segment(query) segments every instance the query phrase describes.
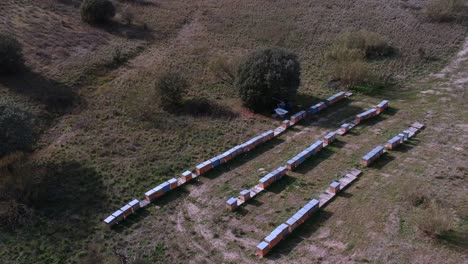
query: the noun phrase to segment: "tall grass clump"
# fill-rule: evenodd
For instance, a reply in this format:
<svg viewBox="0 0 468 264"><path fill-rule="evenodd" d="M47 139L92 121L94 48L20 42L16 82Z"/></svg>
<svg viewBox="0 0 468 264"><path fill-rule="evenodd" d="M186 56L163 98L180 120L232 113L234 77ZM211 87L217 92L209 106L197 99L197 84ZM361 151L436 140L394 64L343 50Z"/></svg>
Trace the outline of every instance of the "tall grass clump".
<svg viewBox="0 0 468 264"><path fill-rule="evenodd" d="M427 5L424 11L426 16L430 19L434 21L441 22L446 22L456 20L462 18L463 14L467 12L464 2L464 0L431 0Z"/></svg>
<svg viewBox="0 0 468 264"><path fill-rule="evenodd" d="M394 49L384 37L376 33L363 30L359 30L361 31L349 32L344 33L333 46L331 50L328 53L328 57L335 60L356 58L361 58L363 57L367 59L384 58L393 55Z"/></svg>
<svg viewBox="0 0 468 264"><path fill-rule="evenodd" d="M372 68L368 60L382 58L390 56L394 53L394 48L387 42L385 38L375 33L363 30L344 33L336 42L326 54L326 58L333 63L333 69L332 76L334 80L339 80L342 86L367 94L373 94L388 84L388 79L378 75Z"/></svg>
<svg viewBox="0 0 468 264"><path fill-rule="evenodd" d="M447 232L451 231L455 226L455 218L454 214L450 208L444 207L435 201L433 199L426 208L421 208L416 210L415 213L414 218L417 228L425 234L429 236L434 238L438 238L443 235Z"/></svg>
<svg viewBox="0 0 468 264"><path fill-rule="evenodd" d="M0 74L5 75L14 73L20 70L24 65L24 60L22 51L22 47L18 40L10 35L5 34L0 32Z"/></svg>

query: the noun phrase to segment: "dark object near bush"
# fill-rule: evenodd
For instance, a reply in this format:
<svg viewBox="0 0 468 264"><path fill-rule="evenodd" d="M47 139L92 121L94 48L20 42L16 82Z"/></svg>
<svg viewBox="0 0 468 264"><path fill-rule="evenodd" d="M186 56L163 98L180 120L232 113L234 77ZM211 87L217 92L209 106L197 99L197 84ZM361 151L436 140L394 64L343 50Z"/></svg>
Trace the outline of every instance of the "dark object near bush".
<svg viewBox="0 0 468 264"><path fill-rule="evenodd" d="M115 8L113 4L108 0L84 0L81 5L80 11L82 20L87 23L92 24L100 24L108 22L111 18L115 16Z"/></svg>
<svg viewBox="0 0 468 264"><path fill-rule="evenodd" d="M24 65L24 61L22 52L22 48L20 44L14 37L4 34L0 34L0 74L10 74L16 72L21 69Z"/></svg>
<svg viewBox="0 0 468 264"><path fill-rule="evenodd" d="M246 106L256 112L264 112L271 111L275 104L276 100L283 100L288 101L294 98L300 83L301 68L296 55L281 49L273 48L254 52L248 56L246 60L240 64L237 75L235 84L239 91L240 96Z"/></svg>
<svg viewBox="0 0 468 264"><path fill-rule="evenodd" d="M0 157L16 151L25 151L29 150L36 140L36 136L33 130L33 117L28 113L14 107L6 105L0 105Z"/></svg>
<svg viewBox="0 0 468 264"><path fill-rule="evenodd" d="M159 97L159 101L160 105L163 109L170 110L181 105L182 101L183 94L189 85L187 81L180 73L174 72L169 72L162 75L156 83L156 92Z"/></svg>

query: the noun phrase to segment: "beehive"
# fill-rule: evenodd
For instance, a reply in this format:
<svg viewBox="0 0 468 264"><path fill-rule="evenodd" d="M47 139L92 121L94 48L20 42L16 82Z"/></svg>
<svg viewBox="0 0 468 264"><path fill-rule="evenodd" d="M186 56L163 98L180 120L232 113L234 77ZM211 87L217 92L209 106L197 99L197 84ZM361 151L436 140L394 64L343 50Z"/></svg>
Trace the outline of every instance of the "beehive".
<svg viewBox="0 0 468 264"><path fill-rule="evenodd" d="M362 157L361 164L363 166L368 166L373 162L379 157L383 154L383 152L384 148L382 146L378 146L375 148L370 152L369 153Z"/></svg>
<svg viewBox="0 0 468 264"><path fill-rule="evenodd" d="M386 142L385 147L387 149L393 149L400 144L401 144L402 140L403 139L399 136L396 136L391 139Z"/></svg>
<svg viewBox="0 0 468 264"><path fill-rule="evenodd" d="M324 138L324 143L328 145L329 144L335 140L336 138L336 132L329 132Z"/></svg>
<svg viewBox="0 0 468 264"><path fill-rule="evenodd" d="M182 173L182 179L186 182L190 181L190 179L191 181L193 177L193 173L190 171L184 171L186 172Z"/></svg>
<svg viewBox="0 0 468 264"><path fill-rule="evenodd" d="M250 191L248 190L244 190L240 192L239 198L243 201L245 202L246 201L250 199Z"/></svg>
<svg viewBox="0 0 468 264"><path fill-rule="evenodd" d="M267 242L263 241L257 245L257 255L261 256L259 257L264 257L270 250L271 249L269 244Z"/></svg>
<svg viewBox="0 0 468 264"><path fill-rule="evenodd" d="M383 100L383 101L379 103L376 107L376 113L379 114L385 110L388 106L389 102L388 100Z"/></svg>
<svg viewBox="0 0 468 264"><path fill-rule="evenodd" d="M282 127L287 128L289 127L290 123L290 121L288 120L284 120L282 123Z"/></svg>
<svg viewBox="0 0 468 264"><path fill-rule="evenodd" d="M226 205L227 203L227 208L232 211L234 211L237 207L238 206L237 203L237 199L233 198L229 198L231 199L227 200Z"/></svg>
<svg viewBox="0 0 468 264"><path fill-rule="evenodd" d="M131 203L130 201L128 205L133 209L131 210L135 213L139 208L140 210L140 202L136 199L132 200Z"/></svg>
<svg viewBox="0 0 468 264"><path fill-rule="evenodd" d="M178 187L178 183L177 179L173 178L167 181L169 185L170 190L174 189Z"/></svg>
<svg viewBox="0 0 468 264"><path fill-rule="evenodd" d="M340 190L340 183L336 181L335 181L331 183L328 190L330 193L337 194Z"/></svg>

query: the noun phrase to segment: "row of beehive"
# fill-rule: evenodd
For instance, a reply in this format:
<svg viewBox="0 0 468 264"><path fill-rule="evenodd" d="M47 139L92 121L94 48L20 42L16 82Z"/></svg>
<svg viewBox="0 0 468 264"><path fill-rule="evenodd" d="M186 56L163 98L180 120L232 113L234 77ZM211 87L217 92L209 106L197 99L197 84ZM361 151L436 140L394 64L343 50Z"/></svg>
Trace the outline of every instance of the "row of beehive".
<svg viewBox="0 0 468 264"><path fill-rule="evenodd" d="M397 135L386 142L385 147L386 149L391 150L395 148L399 145L406 141L422 129L424 128L424 125L418 122L412 124L408 130L405 130ZM384 147L378 146L361 158L361 162L360 162L362 166L369 166L377 159L384 154Z"/></svg>
<svg viewBox="0 0 468 264"><path fill-rule="evenodd" d="M161 184L150 190L145 193L145 199L150 202L170 191L187 182L232 159L240 154L248 152L260 144L265 142L275 137L274 131L270 130L260 135L255 137L240 145L234 147L220 155L219 155L200 164L195 167L195 173L188 171L184 172L181 178L177 179L173 178L168 181ZM306 116L306 111L301 111L292 117L291 121L287 120L283 121L282 126L285 129L293 125ZM120 221L120 215L118 210L106 218L104 222L108 227ZM341 92L325 100L331 104L345 97L345 92ZM115 220L119 218L119 221Z"/></svg>
<svg viewBox="0 0 468 264"><path fill-rule="evenodd" d="M389 102L388 100L383 100L383 101L378 104L377 104L375 108L372 108L364 112L357 115L356 114L355 121L356 123L360 123L360 122L375 116L379 114L388 108Z"/></svg>
<svg viewBox="0 0 468 264"><path fill-rule="evenodd" d="M291 233L311 217L314 213L318 211L321 207L320 201L316 199L313 199L300 209L291 217L284 223L281 224L266 237L265 236L264 241L260 242L257 246L257 255L263 257L284 238ZM341 185L339 181L333 181L330 185L326 192L329 196L328 200L329 200L338 194L341 190ZM359 170L359 174L361 173Z"/></svg>
<svg viewBox="0 0 468 264"><path fill-rule="evenodd" d="M303 151L297 155L287 163L286 167L281 167L269 173L263 177L259 180L259 184L253 187L252 190L245 190L241 191L238 198L229 198L226 202L228 210L234 211L239 206L249 199L252 198L251 193L256 194L266 188L286 175L287 170L292 170L298 166L307 158L318 153L323 147L333 142L336 138L336 132L329 132L324 138L323 142L319 140Z"/></svg>
<svg viewBox="0 0 468 264"><path fill-rule="evenodd" d="M313 155L317 154L323 147L323 141L319 140L313 144L309 147L288 161L287 160L286 166L288 170L292 170L299 166L301 164L308 158Z"/></svg>
<svg viewBox="0 0 468 264"><path fill-rule="evenodd" d="M129 216L130 215L136 212L140 207L140 202L136 199L132 200L132 201L113 213L105 219L104 218L104 223L109 226L111 226L123 220Z"/></svg>
<svg viewBox="0 0 468 264"><path fill-rule="evenodd" d="M220 155L206 161L196 166L196 175L200 175L226 162L239 155L250 151L259 145L273 138L274 134L273 129L255 137L240 145L234 147Z"/></svg>
<svg viewBox="0 0 468 264"><path fill-rule="evenodd" d="M315 114L329 106L345 98L346 94L345 92L340 92L326 99L324 102L320 102L309 108L310 113Z"/></svg>

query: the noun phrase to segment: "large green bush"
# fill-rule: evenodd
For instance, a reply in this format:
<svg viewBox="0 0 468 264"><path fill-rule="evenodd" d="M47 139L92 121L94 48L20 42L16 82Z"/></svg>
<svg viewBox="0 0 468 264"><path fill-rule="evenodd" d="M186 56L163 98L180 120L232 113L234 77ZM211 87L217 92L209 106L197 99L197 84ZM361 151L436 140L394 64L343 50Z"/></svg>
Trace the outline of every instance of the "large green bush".
<svg viewBox="0 0 468 264"><path fill-rule="evenodd" d="M174 72L167 72L160 77L157 81L155 85L156 91L159 101L160 106L164 109L170 110L174 109L182 104L183 94L189 86L188 81L180 73Z"/></svg>
<svg viewBox="0 0 468 264"><path fill-rule="evenodd" d="M296 55L290 52L276 48L271 48L254 52L247 57L239 66L235 83L239 91L239 94L245 105L256 112L267 112L272 110L277 100L292 100L296 94L300 84L301 67Z"/></svg>
<svg viewBox="0 0 468 264"><path fill-rule="evenodd" d="M115 16L115 8L112 2L108 0L83 0L80 10L82 20L87 23L92 24L100 24L105 23Z"/></svg>
<svg viewBox="0 0 468 264"><path fill-rule="evenodd" d="M33 117L28 113L9 105L0 105L0 157L16 151L26 151L31 149L36 140L36 136L33 129Z"/></svg>
<svg viewBox="0 0 468 264"><path fill-rule="evenodd" d="M19 42L15 38L11 36L6 34L0 33L0 74L10 74L15 72L21 69L24 65L24 61L22 52L22 48Z"/></svg>

